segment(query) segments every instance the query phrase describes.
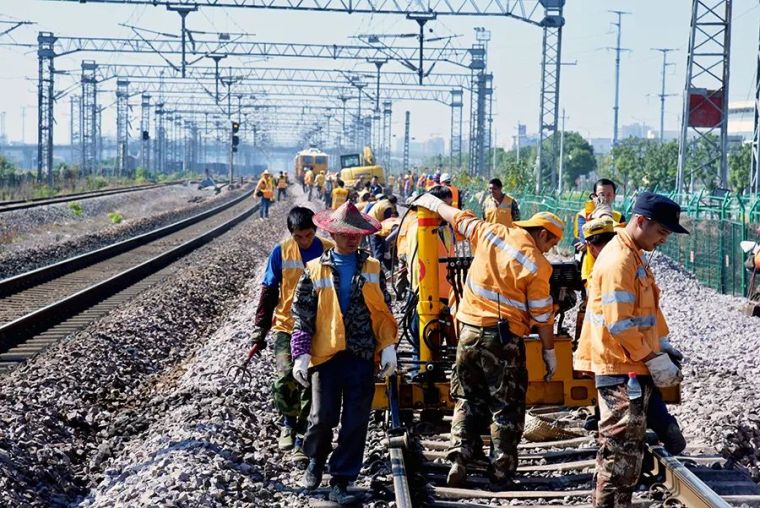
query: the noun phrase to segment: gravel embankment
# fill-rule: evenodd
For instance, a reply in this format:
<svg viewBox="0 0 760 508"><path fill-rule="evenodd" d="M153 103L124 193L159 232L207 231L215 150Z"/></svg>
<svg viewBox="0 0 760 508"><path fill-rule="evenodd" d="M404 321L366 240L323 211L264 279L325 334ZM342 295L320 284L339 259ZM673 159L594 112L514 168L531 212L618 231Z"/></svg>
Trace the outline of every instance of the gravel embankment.
<svg viewBox="0 0 760 508"><path fill-rule="evenodd" d="M15 275L114 243L158 228L207 210L239 194L240 190L223 192L219 195L189 187L178 185L163 188L81 201L83 212L81 217L74 216L65 203L24 210L3 213L0 222L0 238L13 238L12 243L0 242L0 279ZM125 219L120 224L111 224L106 215L108 211L119 210Z"/></svg>
<svg viewBox="0 0 760 508"><path fill-rule="evenodd" d="M703 286L681 266L662 254L656 254L652 262L658 284L662 290L662 307L670 328L670 341L685 354L686 360L684 364L683 403L670 409L678 418L690 446L721 452L726 457L746 467L756 481L760 481L760 408L757 403L760 386L760 365L755 356L760 347L760 320L746 315L742 311L744 303L742 299L721 294Z"/></svg>
<svg viewBox="0 0 760 508"><path fill-rule="evenodd" d="M148 505L223 506L249 504L270 505L277 495L293 497L290 484L280 486L280 478L289 471L289 464L273 454L276 434L269 402L269 383L273 361L269 352L254 365L255 382L251 386L235 385L223 375L229 366L243 360L251 324L252 305L267 252L282 235L286 205L274 206L269 222L255 219L187 258L182 269L127 305L3 377L0 387L0 506L62 506L72 504L111 506L126 504ZM293 498L281 505L294 506Z"/></svg>

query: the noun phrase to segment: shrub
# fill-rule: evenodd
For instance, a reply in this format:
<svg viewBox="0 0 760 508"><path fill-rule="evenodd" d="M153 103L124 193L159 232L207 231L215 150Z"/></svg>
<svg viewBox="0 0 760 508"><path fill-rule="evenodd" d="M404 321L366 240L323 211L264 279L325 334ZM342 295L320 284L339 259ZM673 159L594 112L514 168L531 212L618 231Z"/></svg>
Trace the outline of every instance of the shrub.
<svg viewBox="0 0 760 508"><path fill-rule="evenodd" d="M112 224L118 224L122 222L123 221L123 217L121 213L117 211L112 211L107 214Z"/></svg>
<svg viewBox="0 0 760 508"><path fill-rule="evenodd" d="M82 204L77 201L73 201L75 202L70 202L67 206L70 211L77 217L81 217L83 214L83 209Z"/></svg>

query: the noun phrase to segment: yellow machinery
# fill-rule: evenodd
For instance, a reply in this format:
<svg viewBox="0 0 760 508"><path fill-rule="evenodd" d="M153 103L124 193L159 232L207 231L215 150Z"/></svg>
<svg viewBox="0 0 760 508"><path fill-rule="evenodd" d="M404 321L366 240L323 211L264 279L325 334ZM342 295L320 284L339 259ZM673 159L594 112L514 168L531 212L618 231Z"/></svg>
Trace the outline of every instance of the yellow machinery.
<svg viewBox="0 0 760 508"><path fill-rule="evenodd" d="M449 316L441 316L442 306L439 293L439 261L437 244L440 219L438 215L423 208L418 208L417 255L419 278L419 294L417 303L419 346L419 358L407 362L399 355L399 366L410 365L416 367L389 379L393 386L380 383L376 384L373 409L392 409L388 396L397 401L399 410L451 410L454 406L446 373L453 363L452 346L442 347L447 335L441 328L451 325ZM524 337L529 384L526 399L527 406L544 405L578 407L595 405L597 393L593 379L581 376L572 369L573 342L562 326L564 312L576 305L575 291L580 290L582 283L575 262L553 264L554 270L550 283L555 304L560 306L555 343L558 365L552 381L543 381L545 372L541 343L537 336ZM450 269L447 275L456 293L465 277L471 258L461 257L446 259ZM680 402L679 388L661 390L665 402ZM459 274L452 275L452 269L459 269Z"/></svg>
<svg viewBox="0 0 760 508"><path fill-rule="evenodd" d="M369 182L373 176L378 178L380 184L384 186L385 180L384 169L375 163L375 158L371 147L365 146L362 154L356 154L342 155L340 158L341 166L340 177L344 182L347 188L354 188L364 182Z"/></svg>

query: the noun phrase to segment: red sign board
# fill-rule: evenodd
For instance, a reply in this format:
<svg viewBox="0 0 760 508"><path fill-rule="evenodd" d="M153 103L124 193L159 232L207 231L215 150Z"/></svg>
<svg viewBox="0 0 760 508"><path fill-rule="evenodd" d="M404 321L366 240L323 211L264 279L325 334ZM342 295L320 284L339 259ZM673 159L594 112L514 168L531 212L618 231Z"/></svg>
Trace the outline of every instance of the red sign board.
<svg viewBox="0 0 760 508"><path fill-rule="evenodd" d="M688 123L690 127L705 128L711 128L720 126L724 104L723 90L692 89L689 94L689 114Z"/></svg>

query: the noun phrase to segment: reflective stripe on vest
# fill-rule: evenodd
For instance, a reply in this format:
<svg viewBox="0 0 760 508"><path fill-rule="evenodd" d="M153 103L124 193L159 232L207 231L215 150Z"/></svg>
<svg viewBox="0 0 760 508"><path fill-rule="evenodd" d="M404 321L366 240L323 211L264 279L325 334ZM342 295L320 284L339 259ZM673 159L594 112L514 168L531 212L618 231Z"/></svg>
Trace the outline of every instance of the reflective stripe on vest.
<svg viewBox="0 0 760 508"><path fill-rule="evenodd" d="M303 262L299 259L300 260L283 260L282 263L282 269L296 269L303 270L304 266Z"/></svg>
<svg viewBox="0 0 760 508"><path fill-rule="evenodd" d="M506 253L521 264L532 273L535 273L539 270L536 264L522 253L513 247L507 244L506 242L491 231L489 231L484 234L485 239Z"/></svg>
<svg viewBox="0 0 760 508"><path fill-rule="evenodd" d="M624 291L612 291L601 295L601 303L605 305L615 303L635 303L636 298L634 294L630 292Z"/></svg>
<svg viewBox="0 0 760 508"><path fill-rule="evenodd" d="M618 321L607 327L611 335L616 335L633 327L646 328L653 327L656 323L656 319L654 315L647 315L638 317L628 318ZM587 313L587 317L593 325L600 326L606 326L604 318L602 314Z"/></svg>
<svg viewBox="0 0 760 508"><path fill-rule="evenodd" d="M490 290L472 282L468 276L466 283L467 287L476 295L494 302L498 305L508 305L524 312L527 312L527 307L524 303L507 297L497 292Z"/></svg>
<svg viewBox="0 0 760 508"><path fill-rule="evenodd" d="M379 284L380 280L379 275L378 273L362 272L362 277L368 282L376 284Z"/></svg>

